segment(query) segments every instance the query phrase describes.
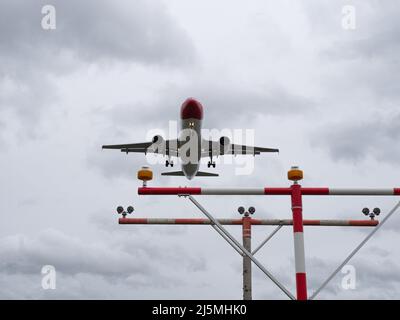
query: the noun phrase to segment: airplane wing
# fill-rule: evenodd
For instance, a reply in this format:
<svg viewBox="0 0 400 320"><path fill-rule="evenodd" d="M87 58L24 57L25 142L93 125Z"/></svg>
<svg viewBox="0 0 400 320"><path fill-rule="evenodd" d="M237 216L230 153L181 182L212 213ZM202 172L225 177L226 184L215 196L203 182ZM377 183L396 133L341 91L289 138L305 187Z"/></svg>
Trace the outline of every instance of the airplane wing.
<svg viewBox="0 0 400 320"><path fill-rule="evenodd" d="M103 149L116 149L126 153L145 153L143 154L152 153L173 156L178 157L181 143L177 140L166 140L159 143L148 142L127 144L107 145L102 146ZM202 140L201 157L205 157L225 155L258 155L265 152L279 152L279 149L258 147L234 144L221 145L219 141Z"/></svg>
<svg viewBox="0 0 400 320"><path fill-rule="evenodd" d="M103 145L101 149L116 149L126 153L145 153L143 154L152 153L173 156L178 156L178 140L166 140L159 143L148 142L140 143L123 144L109 145Z"/></svg>
<svg viewBox="0 0 400 320"><path fill-rule="evenodd" d="M202 146L202 157L206 157L224 155L258 155L262 153L269 152L279 152L280 149L259 147L243 145L233 144L223 145L218 141L204 140Z"/></svg>
<svg viewBox="0 0 400 320"><path fill-rule="evenodd" d="M146 149L150 147L153 143L151 142L147 142L145 143L140 143L126 144L108 145L104 145L103 144L102 149Z"/></svg>

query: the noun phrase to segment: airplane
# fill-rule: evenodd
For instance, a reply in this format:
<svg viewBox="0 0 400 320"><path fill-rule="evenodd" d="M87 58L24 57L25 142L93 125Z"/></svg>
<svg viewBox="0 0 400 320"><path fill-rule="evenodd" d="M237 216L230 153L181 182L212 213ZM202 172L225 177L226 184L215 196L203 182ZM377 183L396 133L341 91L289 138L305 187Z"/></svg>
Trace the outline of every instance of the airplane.
<svg viewBox="0 0 400 320"><path fill-rule="evenodd" d="M196 176L219 176L215 173L205 172L199 171L200 159L206 157L210 158L207 164L208 168L217 166L212 158L224 155L258 155L265 152L279 152L279 149L256 147L251 147L244 145L231 144L229 137L221 137L218 141L214 141L203 139L201 135L202 122L203 118L203 107L201 103L193 98L187 98L183 103L180 110L181 130L178 139L165 140L159 135L154 136L151 142L111 145L103 145L102 149L118 149L122 152L129 153L150 153L161 154L167 157L165 164L166 167L174 165L170 157L176 157L182 159L181 171L164 172L162 175L167 176L184 176L190 180Z"/></svg>

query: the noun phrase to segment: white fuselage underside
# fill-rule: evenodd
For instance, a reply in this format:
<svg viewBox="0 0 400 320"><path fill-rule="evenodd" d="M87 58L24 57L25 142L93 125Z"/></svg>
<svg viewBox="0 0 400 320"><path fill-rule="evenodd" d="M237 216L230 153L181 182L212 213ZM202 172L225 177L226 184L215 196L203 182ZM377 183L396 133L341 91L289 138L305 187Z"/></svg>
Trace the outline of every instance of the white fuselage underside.
<svg viewBox="0 0 400 320"><path fill-rule="evenodd" d="M192 179L197 173L199 169L200 162L201 156L201 149L202 145L201 130L202 121L198 119L191 118L187 119L182 119L180 137L180 141L189 141L189 143L186 142L184 146L179 155L182 162L182 170L187 179Z"/></svg>

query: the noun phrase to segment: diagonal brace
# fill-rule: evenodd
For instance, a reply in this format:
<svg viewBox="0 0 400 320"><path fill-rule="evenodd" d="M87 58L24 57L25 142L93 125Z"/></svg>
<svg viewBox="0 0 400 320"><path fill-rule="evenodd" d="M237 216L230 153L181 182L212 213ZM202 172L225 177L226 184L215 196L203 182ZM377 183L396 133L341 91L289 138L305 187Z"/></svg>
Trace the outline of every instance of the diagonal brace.
<svg viewBox="0 0 400 320"><path fill-rule="evenodd" d="M189 195L182 195L188 197L190 201L212 221L215 227L216 227L225 235L224 239L229 238L235 246L241 250L243 254L250 258L260 270L264 272L290 299L295 300L295 297L275 278L256 258L237 241L210 213L203 207L200 204L193 196Z"/></svg>
<svg viewBox="0 0 400 320"><path fill-rule="evenodd" d="M255 249L252 253L254 256L256 252L257 252L272 238L283 226L284 225L279 225L278 227L274 229L272 233Z"/></svg>
<svg viewBox="0 0 400 320"><path fill-rule="evenodd" d="M310 300L314 299L318 294L329 282L349 261L364 245L384 224L390 217L400 206L400 200L387 215L379 224L379 225L372 230L367 236L350 254L328 278L323 283L312 295L310 298Z"/></svg>

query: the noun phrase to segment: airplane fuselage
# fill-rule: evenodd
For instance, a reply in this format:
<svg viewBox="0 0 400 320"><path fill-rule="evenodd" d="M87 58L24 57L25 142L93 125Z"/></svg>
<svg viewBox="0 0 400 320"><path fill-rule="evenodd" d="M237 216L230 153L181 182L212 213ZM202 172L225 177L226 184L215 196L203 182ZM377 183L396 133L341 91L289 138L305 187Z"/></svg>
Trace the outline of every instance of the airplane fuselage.
<svg viewBox="0 0 400 320"><path fill-rule="evenodd" d="M180 141L186 141L185 146L181 151L182 170L187 179L192 179L197 174L200 165L202 141L201 132L203 113L203 107L198 101L192 98L188 98L182 105L181 110L181 124Z"/></svg>

